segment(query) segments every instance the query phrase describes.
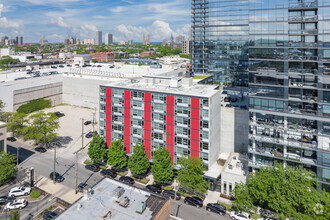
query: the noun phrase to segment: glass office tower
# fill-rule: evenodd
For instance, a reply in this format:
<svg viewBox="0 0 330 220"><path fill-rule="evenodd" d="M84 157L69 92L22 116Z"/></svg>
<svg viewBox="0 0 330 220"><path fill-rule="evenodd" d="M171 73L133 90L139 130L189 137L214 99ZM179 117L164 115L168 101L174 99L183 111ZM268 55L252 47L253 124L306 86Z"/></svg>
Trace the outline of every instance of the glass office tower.
<svg viewBox="0 0 330 220"><path fill-rule="evenodd" d="M249 101L250 121L249 166L251 171L265 165L273 165L276 160L284 166L294 166L301 165L306 169L313 171L318 178L321 187L330 192L330 46L330 0L265 0L255 1L249 0Z"/></svg>
<svg viewBox="0 0 330 220"><path fill-rule="evenodd" d="M231 1L227 0L192 0L192 66L194 74L209 74L214 75L214 80L223 82L232 83L234 85L247 85L248 81L248 21L248 0Z"/></svg>

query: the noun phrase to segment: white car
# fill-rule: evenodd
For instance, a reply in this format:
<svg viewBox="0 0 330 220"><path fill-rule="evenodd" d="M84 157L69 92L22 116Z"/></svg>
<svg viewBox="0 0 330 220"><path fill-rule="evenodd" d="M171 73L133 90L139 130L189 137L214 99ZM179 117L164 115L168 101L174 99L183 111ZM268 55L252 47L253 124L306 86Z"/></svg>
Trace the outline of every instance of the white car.
<svg viewBox="0 0 330 220"><path fill-rule="evenodd" d="M31 188L27 187L16 187L12 188L9 192L9 195L8 196L10 197L25 196L29 195L31 192Z"/></svg>
<svg viewBox="0 0 330 220"><path fill-rule="evenodd" d="M6 208L7 210L16 209L21 209L26 207L27 205L27 201L23 199L17 199L11 202L7 203Z"/></svg>
<svg viewBox="0 0 330 220"><path fill-rule="evenodd" d="M230 216L232 219L239 220L246 220L250 219L250 215L248 213L239 211L232 211L231 213L230 211Z"/></svg>

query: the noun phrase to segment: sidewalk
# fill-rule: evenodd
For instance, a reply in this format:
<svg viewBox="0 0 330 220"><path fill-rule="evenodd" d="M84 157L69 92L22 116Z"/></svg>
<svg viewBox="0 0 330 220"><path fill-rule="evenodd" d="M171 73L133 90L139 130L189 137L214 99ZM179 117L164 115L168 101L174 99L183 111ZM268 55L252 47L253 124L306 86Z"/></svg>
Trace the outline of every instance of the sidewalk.
<svg viewBox="0 0 330 220"><path fill-rule="evenodd" d="M42 177L35 185L39 188L50 194L52 194L54 198L55 197L59 198L66 202L71 204L78 200L78 199L82 197L82 195L81 193L75 194L74 190L60 183L56 183L54 184L52 180L48 179L49 178Z"/></svg>

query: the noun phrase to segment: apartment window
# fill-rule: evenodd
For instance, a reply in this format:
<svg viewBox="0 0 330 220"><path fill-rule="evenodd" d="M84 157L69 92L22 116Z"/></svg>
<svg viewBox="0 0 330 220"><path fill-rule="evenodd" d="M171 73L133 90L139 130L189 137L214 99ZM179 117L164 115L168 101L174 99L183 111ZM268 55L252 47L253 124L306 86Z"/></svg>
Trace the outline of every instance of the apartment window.
<svg viewBox="0 0 330 220"><path fill-rule="evenodd" d="M112 100L113 104L118 104L123 105L124 104L124 100L119 98L113 97Z"/></svg>
<svg viewBox="0 0 330 220"><path fill-rule="evenodd" d="M144 112L142 111L133 109L132 114L133 116L142 117L144 116Z"/></svg>
<svg viewBox="0 0 330 220"><path fill-rule="evenodd" d="M106 110L106 106L102 104L100 104L100 110L105 111Z"/></svg>
<svg viewBox="0 0 330 220"><path fill-rule="evenodd" d="M153 113L153 119L163 121L165 122L166 118L166 115L158 113Z"/></svg>
<svg viewBox="0 0 330 220"><path fill-rule="evenodd" d="M177 139L174 141L178 144L185 145L185 146L189 146L190 144L190 140L184 138L178 137L174 138Z"/></svg>
<svg viewBox="0 0 330 220"><path fill-rule="evenodd" d="M209 115L209 111L207 110L201 110L202 119L203 118L208 118L209 117L208 113Z"/></svg>
<svg viewBox="0 0 330 220"><path fill-rule="evenodd" d="M209 135L208 131L203 131L200 133L200 137L203 139L209 139Z"/></svg>
<svg viewBox="0 0 330 220"><path fill-rule="evenodd" d="M175 109L175 113L180 114L190 115L190 109L186 107L178 106L176 106Z"/></svg>
<svg viewBox="0 0 330 220"><path fill-rule="evenodd" d="M113 124L112 126L112 130L119 131L123 132L124 131L124 127L120 125Z"/></svg>
<svg viewBox="0 0 330 220"><path fill-rule="evenodd" d="M209 144L204 142L200 142L200 148L201 152L203 150L209 150Z"/></svg>
<svg viewBox="0 0 330 220"><path fill-rule="evenodd" d="M164 134L156 133L152 133L152 138L154 139L161 140L165 140L165 135Z"/></svg>
<svg viewBox="0 0 330 220"><path fill-rule="evenodd" d="M208 121L201 121L200 124L201 122L201 127L204 128L209 128L209 124Z"/></svg>
<svg viewBox="0 0 330 220"><path fill-rule="evenodd" d="M123 114L124 112L123 107L119 107L113 106L112 110L114 110L112 111L118 113Z"/></svg>
<svg viewBox="0 0 330 220"><path fill-rule="evenodd" d="M143 92L137 91L133 91L131 95L133 98L143 98L144 94Z"/></svg>
<svg viewBox="0 0 330 220"><path fill-rule="evenodd" d="M112 139L115 140L123 140L123 135L121 134L116 133L112 133Z"/></svg>
<svg viewBox="0 0 330 220"><path fill-rule="evenodd" d="M202 103L201 101L202 105L203 106L208 107L209 105L209 100L207 99L202 99Z"/></svg>
<svg viewBox="0 0 330 220"><path fill-rule="evenodd" d="M105 127L105 122L104 121L100 121L100 127Z"/></svg>
<svg viewBox="0 0 330 220"><path fill-rule="evenodd" d="M143 143L143 140L139 138L133 137L132 138L132 144L135 144L133 145ZM133 149L132 150L133 152Z"/></svg>
<svg viewBox="0 0 330 220"><path fill-rule="evenodd" d="M233 194L232 193L232 183L229 183L229 195Z"/></svg>
<svg viewBox="0 0 330 220"><path fill-rule="evenodd" d="M177 117L176 116L175 121L176 126L177 124L190 125L190 119L187 118Z"/></svg>
<svg viewBox="0 0 330 220"><path fill-rule="evenodd" d="M112 90L113 94L114 95L115 95L123 97L124 93L124 90L120 89L114 89Z"/></svg>
<svg viewBox="0 0 330 220"><path fill-rule="evenodd" d="M152 128L155 129L165 131L166 129L165 125L163 124L153 122L152 124Z"/></svg>
<svg viewBox="0 0 330 220"><path fill-rule="evenodd" d="M153 99L153 101L158 100L164 102L166 102L166 95L162 94L158 94L156 93L152 95Z"/></svg>
<svg viewBox="0 0 330 220"><path fill-rule="evenodd" d="M144 124L145 123L141 120L136 119L132 119L132 125L134 125L142 127Z"/></svg>
<svg viewBox="0 0 330 220"><path fill-rule="evenodd" d="M180 96L176 96L175 99L176 103L188 104L189 106L190 102L190 98L188 97Z"/></svg>
<svg viewBox="0 0 330 220"><path fill-rule="evenodd" d="M181 127L175 127L175 133L176 135L180 134L185 135L190 135L190 129L185 128Z"/></svg>
<svg viewBox="0 0 330 220"><path fill-rule="evenodd" d="M223 190L224 194L227 194L227 183L225 182L223 182Z"/></svg>
<svg viewBox="0 0 330 220"><path fill-rule="evenodd" d="M132 106L134 107L143 108L144 104L143 102L135 100L132 100Z"/></svg>
<svg viewBox="0 0 330 220"><path fill-rule="evenodd" d="M100 89L100 93L106 93L106 88L102 87Z"/></svg>
<svg viewBox="0 0 330 220"><path fill-rule="evenodd" d="M176 147L175 150L175 154L178 155L185 156L189 156L190 154L190 150L189 150L185 148Z"/></svg>
<svg viewBox="0 0 330 220"><path fill-rule="evenodd" d="M100 119L105 119L105 113L100 113Z"/></svg>
<svg viewBox="0 0 330 220"><path fill-rule="evenodd" d="M166 105L157 103L153 103L152 105L153 111L157 110L165 112L166 110Z"/></svg>
<svg viewBox="0 0 330 220"><path fill-rule="evenodd" d="M134 128L132 130L132 134L138 135L142 136L144 131L142 129Z"/></svg>
<svg viewBox="0 0 330 220"><path fill-rule="evenodd" d="M201 152L200 154L200 158L205 161L208 161L208 154L207 153L203 153Z"/></svg>
<svg viewBox="0 0 330 220"><path fill-rule="evenodd" d="M124 117L115 115L113 115L112 118L113 121L116 122L122 122L123 124L124 120Z"/></svg>
<svg viewBox="0 0 330 220"><path fill-rule="evenodd" d="M160 143L152 141L152 149L156 149L161 148L166 146L162 143Z"/></svg>
<svg viewBox="0 0 330 220"><path fill-rule="evenodd" d="M106 102L106 98L103 96L100 97L100 102Z"/></svg>

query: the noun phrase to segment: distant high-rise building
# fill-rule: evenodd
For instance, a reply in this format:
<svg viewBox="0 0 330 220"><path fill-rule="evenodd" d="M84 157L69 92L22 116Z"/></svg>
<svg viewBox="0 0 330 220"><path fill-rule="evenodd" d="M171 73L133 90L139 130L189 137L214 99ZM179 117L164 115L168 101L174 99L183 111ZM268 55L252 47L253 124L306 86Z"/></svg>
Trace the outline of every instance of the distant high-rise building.
<svg viewBox="0 0 330 220"><path fill-rule="evenodd" d="M166 46L167 44L167 40L163 40L162 45L162 46Z"/></svg>
<svg viewBox="0 0 330 220"><path fill-rule="evenodd" d="M128 40L128 45L133 45L133 40Z"/></svg>
<svg viewBox="0 0 330 220"><path fill-rule="evenodd" d="M102 31L96 31L95 45L102 45Z"/></svg>
<svg viewBox="0 0 330 220"><path fill-rule="evenodd" d="M48 44L48 39L47 41L43 35L42 38L39 42L41 46L46 45L44 44Z"/></svg>
<svg viewBox="0 0 330 220"><path fill-rule="evenodd" d="M76 39L76 44L78 45L82 44L81 43L80 39Z"/></svg>
<svg viewBox="0 0 330 220"><path fill-rule="evenodd" d="M21 36L19 37L18 38L18 43L17 41L18 45L23 45L23 37Z"/></svg>
<svg viewBox="0 0 330 220"><path fill-rule="evenodd" d="M150 34L148 34L147 45L150 45Z"/></svg>
<svg viewBox="0 0 330 220"><path fill-rule="evenodd" d="M173 46L174 44L174 39L173 34L172 32L170 42L170 46Z"/></svg>
<svg viewBox="0 0 330 220"><path fill-rule="evenodd" d="M146 45L145 33L144 35L143 33L143 45Z"/></svg>
<svg viewBox="0 0 330 220"><path fill-rule="evenodd" d="M19 37L17 35L15 38L15 44L18 44Z"/></svg>
<svg viewBox="0 0 330 220"><path fill-rule="evenodd" d="M190 54L190 41L189 40L185 40L183 41L182 42L182 53L185 54Z"/></svg>
<svg viewBox="0 0 330 220"><path fill-rule="evenodd" d="M84 39L84 40L83 44L88 45L95 45L95 39Z"/></svg>
<svg viewBox="0 0 330 220"><path fill-rule="evenodd" d="M182 44L183 41L185 41L185 36L181 35L180 35L176 37L176 43L178 44Z"/></svg>
<svg viewBox="0 0 330 220"><path fill-rule="evenodd" d="M105 44L108 45L112 44L113 42L113 35L109 33L106 33L105 36Z"/></svg>

